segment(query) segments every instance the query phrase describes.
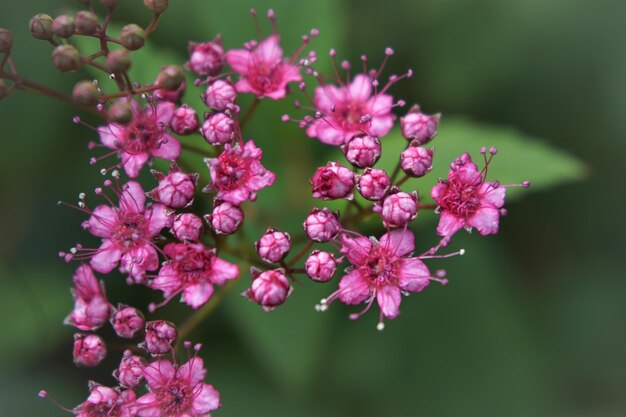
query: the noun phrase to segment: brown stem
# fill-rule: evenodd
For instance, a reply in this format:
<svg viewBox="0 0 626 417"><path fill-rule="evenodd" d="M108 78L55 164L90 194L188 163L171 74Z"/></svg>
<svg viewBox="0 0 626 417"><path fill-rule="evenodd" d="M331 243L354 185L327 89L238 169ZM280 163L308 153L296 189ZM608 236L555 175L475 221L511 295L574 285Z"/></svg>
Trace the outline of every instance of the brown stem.
<svg viewBox="0 0 626 417"><path fill-rule="evenodd" d="M419 209L433 209L433 210L437 208L437 204L429 204L421 203L418 205Z"/></svg>
<svg viewBox="0 0 626 417"><path fill-rule="evenodd" d="M286 266L289 269L293 268L300 259L310 250L314 243L313 241L309 241L291 260Z"/></svg>
<svg viewBox="0 0 626 417"><path fill-rule="evenodd" d="M144 32L146 37L155 30L158 24L161 14L155 14L152 20Z"/></svg>

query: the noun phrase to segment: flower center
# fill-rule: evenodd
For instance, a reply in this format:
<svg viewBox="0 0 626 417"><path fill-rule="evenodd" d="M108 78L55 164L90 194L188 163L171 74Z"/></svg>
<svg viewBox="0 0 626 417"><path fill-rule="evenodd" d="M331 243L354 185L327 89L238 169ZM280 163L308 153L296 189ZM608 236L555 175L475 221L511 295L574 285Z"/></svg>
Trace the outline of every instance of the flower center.
<svg viewBox="0 0 626 417"><path fill-rule="evenodd" d="M210 266L211 257L203 251L189 250L181 258L176 261L176 268L180 275L182 281L189 284L196 283L201 280L208 280L211 270Z"/></svg>
<svg viewBox="0 0 626 417"><path fill-rule="evenodd" d="M149 115L139 114L133 119L127 127L125 133L124 147L127 152L132 153L139 153L144 152L154 147L157 142L162 135L162 131L157 124L155 119Z"/></svg>
<svg viewBox="0 0 626 417"><path fill-rule="evenodd" d="M162 406L163 415L167 416L172 415L176 415L184 413L190 408L192 394L191 389L188 385L181 381L175 380L164 389L160 390L159 395Z"/></svg>
<svg viewBox="0 0 626 417"><path fill-rule="evenodd" d="M247 165L245 160L238 155L231 153L223 153L223 159L220 155L220 162L218 176L216 183L219 189L229 191L238 188L241 184L245 182L245 178L247 170Z"/></svg>
<svg viewBox="0 0 626 417"><path fill-rule="evenodd" d="M360 130L362 125L361 121L366 112L362 103L354 102L347 102L342 107L337 109L335 113L335 118L342 130L353 131Z"/></svg>
<svg viewBox="0 0 626 417"><path fill-rule="evenodd" d="M379 286L388 284L392 276L392 260L388 252L379 246L374 246L366 262L361 267L361 271L370 281L372 285Z"/></svg>
<svg viewBox="0 0 626 417"><path fill-rule="evenodd" d="M451 183L449 183L446 194L442 200L442 208L449 211L455 215L461 217L467 217L473 215L478 209L480 205L480 198L477 186Z"/></svg>
<svg viewBox="0 0 626 417"><path fill-rule="evenodd" d="M143 241L147 235L147 222L143 215L138 213L126 213L120 217L113 234L112 239L116 246L130 249Z"/></svg>

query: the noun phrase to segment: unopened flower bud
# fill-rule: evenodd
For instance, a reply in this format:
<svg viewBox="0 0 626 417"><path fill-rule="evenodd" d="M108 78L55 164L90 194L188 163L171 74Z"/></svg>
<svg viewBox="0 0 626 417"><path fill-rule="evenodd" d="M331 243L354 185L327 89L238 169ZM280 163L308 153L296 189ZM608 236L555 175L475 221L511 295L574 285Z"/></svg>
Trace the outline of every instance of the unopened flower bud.
<svg viewBox="0 0 626 417"><path fill-rule="evenodd" d="M73 354L74 362L77 366L94 367L98 365L106 356L107 352L106 346L103 340L97 334L74 334L74 341Z"/></svg>
<svg viewBox="0 0 626 417"><path fill-rule="evenodd" d="M113 373L114 377L118 380L121 385L128 388L135 388L139 386L143 379L143 371L146 365L146 361L141 357L136 355L132 355L131 350L126 350L119 366Z"/></svg>
<svg viewBox="0 0 626 417"><path fill-rule="evenodd" d="M262 260L270 263L279 262L287 255L291 248L291 244L290 235L285 232L277 231L273 229L268 229L259 240L255 242L255 249Z"/></svg>
<svg viewBox="0 0 626 417"><path fill-rule="evenodd" d="M49 15L43 14L37 14L30 20L29 25L29 29L33 37L37 39L46 40L52 39L53 33L52 27L53 25L53 19Z"/></svg>
<svg viewBox="0 0 626 417"><path fill-rule="evenodd" d="M139 346L141 347L153 355L158 355L170 352L177 337L177 331L175 326L171 322L160 320L146 322L146 336L144 342Z"/></svg>
<svg viewBox="0 0 626 417"><path fill-rule="evenodd" d="M305 269L306 273L313 281L326 282L332 278L336 271L337 265L337 261L334 256L334 255L326 251L314 250L307 259L305 263Z"/></svg>
<svg viewBox="0 0 626 417"><path fill-rule="evenodd" d="M132 61L131 59L130 52L126 49L118 49L116 50L110 51L106 58L108 68L111 73L122 73L127 71L130 69Z"/></svg>
<svg viewBox="0 0 626 417"><path fill-rule="evenodd" d="M168 0L144 0L144 5L150 10L157 14L160 14L164 12L168 7Z"/></svg>
<svg viewBox="0 0 626 417"><path fill-rule="evenodd" d="M342 229L342 227L338 219L338 215L336 212L332 212L326 208L321 209L313 208L303 223L304 230L308 238L317 242L326 242L335 238Z"/></svg>
<svg viewBox="0 0 626 417"><path fill-rule="evenodd" d="M68 15L60 15L55 18L53 22L52 29L54 34L62 38L69 38L74 34L75 30L75 22L73 17Z"/></svg>
<svg viewBox="0 0 626 417"><path fill-rule="evenodd" d="M159 182L157 187L153 190L147 193L149 197L171 208L178 209L186 207L193 202L196 184L198 180L199 174L195 173L189 174L181 171L177 166L173 165L167 175L154 170L152 172Z"/></svg>
<svg viewBox="0 0 626 417"><path fill-rule="evenodd" d="M242 223L244 218L244 214L241 208L229 202L222 202L214 207L213 212L209 215L205 216L205 220L209 223L212 228L217 234L228 235L236 232Z"/></svg>
<svg viewBox="0 0 626 417"><path fill-rule="evenodd" d="M162 67L157 77L156 84L161 88L168 90L175 90L182 84L184 77L183 71L181 67L174 65L167 65Z"/></svg>
<svg viewBox="0 0 626 417"><path fill-rule="evenodd" d="M223 65L224 58L224 54L221 37L218 37L212 41L204 43L189 43L189 60L186 65L189 69L199 75L204 76L215 75L220 71Z"/></svg>
<svg viewBox="0 0 626 417"><path fill-rule="evenodd" d="M367 199L373 201L379 200L385 196L391 185L391 179L385 171L377 169L367 168L359 177L357 183L357 189L362 196Z"/></svg>
<svg viewBox="0 0 626 417"><path fill-rule="evenodd" d="M133 117L131 108L129 104L125 101L117 101L110 106L108 110L108 118L115 123L124 124L128 123Z"/></svg>
<svg viewBox="0 0 626 417"><path fill-rule="evenodd" d="M372 209L381 215L385 227L403 227L417 216L418 210L418 198L415 192L409 194L401 191L389 195L383 200L382 204L379 203Z"/></svg>
<svg viewBox="0 0 626 417"><path fill-rule="evenodd" d="M201 133L208 143L215 146L219 145L223 145L232 141L235 125L234 120L225 113L217 112L210 115L203 124L201 129Z"/></svg>
<svg viewBox="0 0 626 417"><path fill-rule="evenodd" d="M330 162L326 165L317 169L311 180L313 189L312 194L314 198L323 199L327 200L344 198L351 199L353 195L352 191L355 185L355 180L354 173L349 169L335 162Z"/></svg>
<svg viewBox="0 0 626 417"><path fill-rule="evenodd" d="M109 303L106 297L103 283L98 281L89 265L81 265L77 269L73 277L73 282L74 286L72 290L74 301L74 308L70 315L65 319L65 324L71 325L81 330L94 330L102 326L109 320L112 308Z"/></svg>
<svg viewBox="0 0 626 417"><path fill-rule="evenodd" d="M120 39L123 46L129 50L135 50L139 49L144 46L146 38L144 30L136 24L128 24L123 27L120 33Z"/></svg>
<svg viewBox="0 0 626 417"><path fill-rule="evenodd" d="M199 241L203 226L202 220L197 216L191 213L182 213L177 216L174 221L171 230L172 234L180 241Z"/></svg>
<svg viewBox="0 0 626 417"><path fill-rule="evenodd" d="M231 83L223 80L217 80L209 85L203 97L203 99L207 106L218 111L224 111L228 109L231 104L236 100L236 92Z"/></svg>
<svg viewBox="0 0 626 417"><path fill-rule="evenodd" d="M12 47L13 41L12 32L4 28L0 28L0 53L6 52L10 50Z"/></svg>
<svg viewBox="0 0 626 417"><path fill-rule="evenodd" d="M159 101L166 101L174 103L179 103L184 95L186 87L186 80L183 76L182 81L178 87L174 90L170 90L163 88L159 88L153 91L153 98Z"/></svg>
<svg viewBox="0 0 626 417"><path fill-rule="evenodd" d="M276 269L262 272L254 268L251 271L253 281L251 287L246 291L242 295L251 301L255 302L262 306L265 311L270 311L284 302L293 290L285 274L283 269Z"/></svg>
<svg viewBox="0 0 626 417"><path fill-rule="evenodd" d="M353 165L359 168L372 167L379 159L381 155L381 145L378 138L367 135L356 135L348 143L342 146L342 150L347 160Z"/></svg>
<svg viewBox="0 0 626 417"><path fill-rule="evenodd" d="M436 134L441 114L429 115L420 112L419 106L414 106L407 115L401 118L400 119L401 130L404 137L409 140L415 140L419 145L423 145L429 142Z"/></svg>
<svg viewBox="0 0 626 417"><path fill-rule="evenodd" d="M98 101L99 93L97 88L92 81L87 80L83 80L78 82L74 87L72 93L72 98L75 103L81 106L89 106L94 104Z"/></svg>
<svg viewBox="0 0 626 417"><path fill-rule="evenodd" d="M406 150L401 153L400 160L400 164L403 171L409 176L418 178L423 176L429 172L432 168L434 150L424 148L418 145L418 143L414 141Z"/></svg>
<svg viewBox="0 0 626 417"><path fill-rule="evenodd" d="M98 17L94 12L82 10L77 13L76 16L75 23L76 33L80 34L89 35L94 34L99 25L99 21Z"/></svg>
<svg viewBox="0 0 626 417"><path fill-rule="evenodd" d="M52 59L54 66L58 69L63 72L73 71L79 68L80 62L80 53L74 46L70 45L58 45L53 51L52 55Z"/></svg>
<svg viewBox="0 0 626 417"><path fill-rule="evenodd" d="M199 124L198 117L196 111L192 108L187 105L188 104L184 104L175 110L171 119L170 120L170 128L176 133L180 135L188 135L198 130Z"/></svg>
<svg viewBox="0 0 626 417"><path fill-rule="evenodd" d="M137 309L133 307L119 304L117 310L111 319L111 323L117 335L122 338L131 339L137 336L137 335L143 328L145 324L145 320L141 312Z"/></svg>

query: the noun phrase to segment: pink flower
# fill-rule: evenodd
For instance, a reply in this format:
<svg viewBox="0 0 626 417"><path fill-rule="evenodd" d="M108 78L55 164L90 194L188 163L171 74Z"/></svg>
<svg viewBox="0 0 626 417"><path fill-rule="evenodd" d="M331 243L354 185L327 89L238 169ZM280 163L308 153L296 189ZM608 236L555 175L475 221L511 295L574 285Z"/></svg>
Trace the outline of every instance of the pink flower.
<svg viewBox="0 0 626 417"><path fill-rule="evenodd" d="M382 151L380 141L375 137L361 134L355 136L342 146L342 150L347 160L356 167L361 168L371 167L379 160Z"/></svg>
<svg viewBox="0 0 626 417"><path fill-rule="evenodd" d="M447 179L434 186L431 192L433 198L439 206L440 216L437 232L447 242L459 229L464 228L469 231L473 228L477 229L481 235L494 234L498 232L499 226L500 209L504 205L505 191L506 186L501 185L496 182L489 182L485 181L486 168L480 172L468 153L464 154L452 163Z"/></svg>
<svg viewBox="0 0 626 417"><path fill-rule="evenodd" d="M432 276L427 267L418 257L407 257L414 249L414 236L411 230L394 230L383 235L379 241L361 236L351 237L347 234L341 234L340 239L341 247L340 251L353 266L347 269L339 284L339 289L327 298L322 300L318 308L323 311L333 300L338 299L347 305L356 305L365 302L366 306L362 312L349 316L353 321L368 311L375 299L380 309L379 330L383 328L383 318L393 319L398 316L402 292L421 292L433 280L447 282Z"/></svg>
<svg viewBox="0 0 626 417"><path fill-rule="evenodd" d="M111 319L111 323L116 334L121 338L132 339L144 328L145 320L141 312L133 307L119 304L117 310Z"/></svg>
<svg viewBox="0 0 626 417"><path fill-rule="evenodd" d="M385 227L402 227L413 220L418 215L418 197L416 192L406 193L398 190L398 191L385 197L382 201L374 205L372 210L380 214Z"/></svg>
<svg viewBox="0 0 626 417"><path fill-rule="evenodd" d="M238 143L232 145L226 144L222 153L216 158L209 158L205 159L211 175L211 184L204 188L204 192L217 191L216 198L238 206L247 200L255 201L257 191L273 184L276 176L261 165L260 160L263 152L250 140L243 147Z"/></svg>
<svg viewBox="0 0 626 417"><path fill-rule="evenodd" d="M107 356L107 350L104 342L97 334L77 334L74 335L73 358L74 362L77 366L94 367L98 365Z"/></svg>
<svg viewBox="0 0 626 417"><path fill-rule="evenodd" d="M233 70L241 75L241 79L234 85L239 93L253 93L259 98L267 97L276 100L286 97L288 83L302 81L299 68L291 62L283 59L283 52L279 45L279 38L278 34L272 34L250 50L245 49L231 50L226 53L226 60Z"/></svg>
<svg viewBox="0 0 626 417"><path fill-rule="evenodd" d="M362 196L369 200L376 201L382 199L387 193L391 185L391 180L388 174L383 170L371 168L366 168L362 175L358 176L357 183L357 189Z"/></svg>
<svg viewBox="0 0 626 417"><path fill-rule="evenodd" d="M74 414L78 417L133 417L132 406L136 398L135 393L131 390L126 390L121 392L117 389L111 388L90 382L90 394L87 399L73 410Z"/></svg>
<svg viewBox="0 0 626 417"><path fill-rule="evenodd" d="M149 388L149 392L137 399L134 405L134 410L139 417L210 417L209 412L220 408L220 395L212 386L203 382L207 374L202 359L196 356L180 366L174 365L168 360L160 359L148 365L144 370L143 374Z"/></svg>
<svg viewBox="0 0 626 417"><path fill-rule="evenodd" d="M138 176L141 169L152 157L157 157L172 161L179 157L181 150L181 145L179 141L165 131L173 114L175 106L172 102L160 102L140 110L138 103L133 101L131 105L133 116L130 122L125 125L113 123L98 128L102 145L117 151L121 159L121 164L129 177L134 178Z"/></svg>
<svg viewBox="0 0 626 417"><path fill-rule="evenodd" d="M305 262L305 272L313 281L322 282L328 282L335 274L338 261L332 253L318 250L313 250Z"/></svg>
<svg viewBox="0 0 626 417"><path fill-rule="evenodd" d="M203 227L202 220L197 216L191 213L183 213L176 216L171 229L171 233L180 241L199 241Z"/></svg>
<svg viewBox="0 0 626 417"><path fill-rule="evenodd" d="M353 189L355 185L355 177L353 172L349 169L335 162L330 162L325 166L319 167L314 174L311 180L312 188L312 197L327 200L345 198L349 200L353 198Z"/></svg>
<svg viewBox="0 0 626 417"><path fill-rule="evenodd" d="M217 257L214 249L207 249L202 243L170 243L162 250L171 260L162 266L157 277L150 283L150 287L157 290L163 291L166 303L182 291L182 301L196 309L208 301L213 293L213 285L224 285L226 281L237 278L239 272L237 266Z"/></svg>
<svg viewBox="0 0 626 417"><path fill-rule="evenodd" d="M195 188L200 174L194 173L188 174L180 170L176 164L171 164L168 175L152 169L152 173L159 183L156 188L147 193L148 197L173 209L178 209L186 207L192 204L194 199Z"/></svg>
<svg viewBox="0 0 626 417"><path fill-rule="evenodd" d="M216 75L221 69L223 64L224 56L222 41L222 37L218 35L213 41L202 43L189 42L188 51L189 49L189 60L185 66L200 76Z"/></svg>
<svg viewBox="0 0 626 417"><path fill-rule="evenodd" d="M146 197L139 183L131 180L115 192L119 195L119 208L103 205L97 206L91 213L91 217L83 223L83 228L93 235L103 239L99 249L87 252L87 256L91 256L91 267L99 273L109 273L121 262L120 272L129 274L137 283L142 281L146 271L152 271L157 269L159 264L158 255L152 240L156 237L163 228L170 225L172 219L169 211L162 204L156 204L146 207L145 203Z"/></svg>
<svg viewBox="0 0 626 417"><path fill-rule="evenodd" d="M173 323L163 320L155 320L146 323L145 334L145 339L138 346L153 355L161 355L173 351L173 347L178 335L177 329Z"/></svg>
<svg viewBox="0 0 626 417"><path fill-rule="evenodd" d="M416 141L413 141L407 149L402 152L400 158L400 166L407 176L419 178L427 174L432 168L434 150L421 147Z"/></svg>
<svg viewBox="0 0 626 417"><path fill-rule="evenodd" d="M441 115L440 113L433 115L427 115L421 112L419 106L415 105L404 117L400 118L401 131L404 137L409 140L416 141L417 145L421 146L429 142L436 135Z"/></svg>
<svg viewBox="0 0 626 417"><path fill-rule="evenodd" d="M123 357L118 368L114 371L113 375L119 382L123 386L130 388L136 388L143 381L143 371L146 365L145 361L142 357L134 355L130 350L126 350L123 355Z"/></svg>
<svg viewBox="0 0 626 417"><path fill-rule="evenodd" d="M77 269L73 278L74 287L73 294L75 303L73 312L67 318L65 322L83 331L94 330L105 324L109 319L112 309L105 295L104 286L102 281L98 282L91 268L87 265L81 265Z"/></svg>
<svg viewBox="0 0 626 417"><path fill-rule="evenodd" d="M274 229L269 228L262 236L259 240L255 242L254 246L257 253L261 259L269 263L274 263L279 262L287 255L291 248L291 239L289 233L274 230Z"/></svg>
<svg viewBox="0 0 626 417"><path fill-rule="evenodd" d="M308 238L317 242L326 242L332 240L338 235L342 228L338 218L338 212L333 212L325 207L323 209L313 208L303 223L304 230Z"/></svg>
<svg viewBox="0 0 626 417"><path fill-rule="evenodd" d="M391 111L393 104L393 98L389 95L372 91L372 84L374 80L367 74L357 74L349 85L342 85L338 87L333 85L319 85L315 90L314 104L321 116L313 120L306 130L307 136L317 138L323 143L336 146L345 144L354 136L363 132L370 136L381 137L387 134L392 129L394 117Z"/></svg>
<svg viewBox="0 0 626 417"><path fill-rule="evenodd" d="M242 294L242 296L262 306L266 312L270 312L276 307L284 303L291 293L293 289L282 268L265 271L263 272L255 268L251 268L251 273L253 281L251 287Z"/></svg>

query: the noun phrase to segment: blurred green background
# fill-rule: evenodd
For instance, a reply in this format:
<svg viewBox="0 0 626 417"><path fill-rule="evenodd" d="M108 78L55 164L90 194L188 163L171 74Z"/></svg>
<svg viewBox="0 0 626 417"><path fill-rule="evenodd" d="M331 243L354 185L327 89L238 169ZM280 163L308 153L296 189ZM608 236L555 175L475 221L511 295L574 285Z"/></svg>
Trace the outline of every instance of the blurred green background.
<svg viewBox="0 0 626 417"><path fill-rule="evenodd" d="M379 334L374 312L353 323L346 318L351 309L336 304L325 314L314 313L313 305L337 286L303 283L282 308L268 315L236 295L250 282L245 271L226 301L193 334L193 339L203 341L209 381L222 393L223 408L215 416L523 416L626 416L626 291L623 229L620 222L626 199L623 185L626 126L626 3L622 0L423 0L213 1L174 1L150 43L156 48L154 75L161 64L184 62L187 40L205 41L222 32L228 48L256 36L247 9L275 8L286 52L294 51L300 35L317 26L322 34L313 44L324 64L330 46L355 63L364 52L375 66L387 45L396 50L388 74L413 68L415 76L391 89L394 96L419 103L426 112L443 112L441 135L432 143L446 156L495 144L501 146L492 168L508 181L530 179L538 188L514 195L499 235L486 238L460 233L451 248L467 248L466 256L428 265L447 268L451 282L446 288L434 286L403 301L402 315ZM61 416L66 414L35 395L41 387L70 407L86 398L88 378L113 385L109 371L122 352L113 345L107 361L97 369L75 369L71 359L72 330L60 323L73 306L69 291L74 265L63 264L55 254L78 242L98 242L80 229L81 213L55 206L57 200L75 201L78 192L92 190L102 179L88 161L87 141L95 139L94 132L70 123L75 110L50 100L18 93L0 102L0 123L3 139L1 188L0 293L0 416ZM264 165L283 174L273 188L260 192L258 203L248 210L248 235L255 239L268 224L295 233L313 200L302 197L305 183L317 165L338 157L335 152L309 139L294 125L277 122L282 113L295 111L286 103L263 103L245 133L264 148ZM54 16L78 5L68 0L35 0L16 2L3 1L0 25L14 31L16 63L23 75L66 91L86 74L61 75L51 66L49 45L31 38L27 28L29 17L42 11ZM144 288L125 288L118 273L105 278L110 299L144 306L156 296ZM124 1L115 21L147 24L149 17L140 0ZM434 217L425 215L416 222L418 250L436 242ZM154 315L182 322L192 311L174 302ZM198 91L190 87L186 97L197 103ZM203 169L201 183L209 181ZM428 188L416 184L425 196Z"/></svg>

